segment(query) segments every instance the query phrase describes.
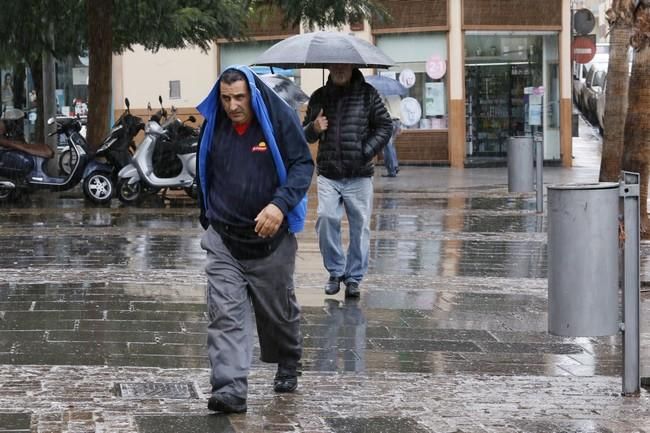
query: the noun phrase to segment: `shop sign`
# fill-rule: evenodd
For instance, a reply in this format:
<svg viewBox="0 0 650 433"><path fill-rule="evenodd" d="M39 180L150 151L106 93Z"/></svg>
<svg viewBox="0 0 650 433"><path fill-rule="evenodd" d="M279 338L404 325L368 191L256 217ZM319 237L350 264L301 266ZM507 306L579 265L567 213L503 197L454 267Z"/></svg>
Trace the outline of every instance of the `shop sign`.
<svg viewBox="0 0 650 433"><path fill-rule="evenodd" d="M405 88L410 88L414 85L416 81L416 77L414 72L413 71L413 70L406 68L408 69L405 69L400 72L399 81Z"/></svg>
<svg viewBox="0 0 650 433"><path fill-rule="evenodd" d="M446 71L446 62L441 57L437 55L432 55L426 63L426 72L428 76L432 79L441 79L445 75Z"/></svg>
<svg viewBox="0 0 650 433"><path fill-rule="evenodd" d="M413 126L417 124L420 120L422 115L422 110L420 104L416 99L411 97L406 98L402 99L400 108L401 114L401 119L402 123L406 126Z"/></svg>

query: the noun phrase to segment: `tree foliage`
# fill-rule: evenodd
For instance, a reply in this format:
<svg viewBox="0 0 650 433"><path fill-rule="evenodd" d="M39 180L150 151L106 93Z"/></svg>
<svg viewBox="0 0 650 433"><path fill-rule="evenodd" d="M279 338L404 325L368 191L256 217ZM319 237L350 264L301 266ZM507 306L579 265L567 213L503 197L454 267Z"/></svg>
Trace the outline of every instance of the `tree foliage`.
<svg viewBox="0 0 650 433"><path fill-rule="evenodd" d="M301 1L293 0L250 0L251 9L257 11L256 15L261 15L270 9L278 8L283 12L285 24L298 25L302 22L311 27L339 26L342 24L357 21L364 18L372 18L384 21L390 17L382 4L376 0L305 0Z"/></svg>
<svg viewBox="0 0 650 433"><path fill-rule="evenodd" d="M105 113L110 105L110 61L106 60L106 46L98 42L111 41L110 52L121 53L139 44L154 52L162 48L177 49L195 45L206 51L214 39L221 38L231 39L246 37L247 22L253 17L263 15L272 9L281 11L285 25L296 25L303 22L310 26L336 26L366 18L384 18L388 16L378 0L25 0L19 1L3 0L0 9L0 63L10 64L24 61L36 70L41 70L37 65L44 51L51 51L57 59L83 54L87 48L91 60L95 52L103 59L99 69L92 67L89 76L89 111ZM89 122L88 133L92 140L100 138L108 127L108 119L99 119L94 116L94 122ZM96 33L106 26L98 25L98 17L91 14L94 8L110 11L99 19L111 23L111 28L98 38ZM89 27L95 36L89 40ZM111 1L112 8L101 3Z"/></svg>
<svg viewBox="0 0 650 433"><path fill-rule="evenodd" d="M3 1L0 16L0 64L7 65L18 62L26 62L31 64L41 59L43 51L50 51L58 58L81 53L86 47L85 19L84 0L23 0L21 1Z"/></svg>

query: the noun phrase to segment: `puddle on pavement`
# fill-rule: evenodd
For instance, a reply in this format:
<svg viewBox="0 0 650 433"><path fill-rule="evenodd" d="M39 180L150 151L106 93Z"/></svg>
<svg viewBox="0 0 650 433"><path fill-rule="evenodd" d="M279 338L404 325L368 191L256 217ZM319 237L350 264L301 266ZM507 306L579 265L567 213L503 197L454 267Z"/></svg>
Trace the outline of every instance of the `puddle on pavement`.
<svg viewBox="0 0 650 433"><path fill-rule="evenodd" d="M304 306L301 313L305 352L303 361L306 371L338 371L481 372L481 368L503 374L543 374L551 370L559 374L615 371L620 362L620 339L560 339L546 334L546 301L542 296L497 293L447 292L441 289L435 292L419 292L405 297L399 290L383 292L375 297L372 293L359 300L326 299L320 306ZM13 284L0 284L0 363L50 365L89 365L206 368L207 364L205 331L207 323L202 297L191 294L162 301L131 284L113 283L109 289L103 284ZM527 360L519 366L510 360L518 358ZM255 365L259 348L255 342ZM560 362L561 368L552 367Z"/></svg>

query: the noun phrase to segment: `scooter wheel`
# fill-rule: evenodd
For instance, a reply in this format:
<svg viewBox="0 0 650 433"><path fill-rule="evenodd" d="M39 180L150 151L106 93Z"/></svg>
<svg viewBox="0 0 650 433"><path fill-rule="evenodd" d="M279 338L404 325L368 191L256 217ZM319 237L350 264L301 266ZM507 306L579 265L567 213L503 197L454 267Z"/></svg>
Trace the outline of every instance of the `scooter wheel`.
<svg viewBox="0 0 650 433"><path fill-rule="evenodd" d="M128 183L128 179L119 179L117 186L117 195L119 200L123 203L128 205L137 204L142 198L142 184L138 182L131 184Z"/></svg>
<svg viewBox="0 0 650 433"><path fill-rule="evenodd" d="M61 173L66 176L70 174L72 170L73 161L72 160L72 154L69 149L64 151L60 154L58 165L59 163L59 168Z"/></svg>
<svg viewBox="0 0 650 433"><path fill-rule="evenodd" d="M0 188L0 202L8 202L12 201L16 198L17 194L16 190L12 189L4 188Z"/></svg>
<svg viewBox="0 0 650 433"><path fill-rule="evenodd" d="M104 172L94 171L84 179L83 186L84 193L89 200L97 204L105 204L109 203L113 195L114 189L113 181L111 179L110 175Z"/></svg>

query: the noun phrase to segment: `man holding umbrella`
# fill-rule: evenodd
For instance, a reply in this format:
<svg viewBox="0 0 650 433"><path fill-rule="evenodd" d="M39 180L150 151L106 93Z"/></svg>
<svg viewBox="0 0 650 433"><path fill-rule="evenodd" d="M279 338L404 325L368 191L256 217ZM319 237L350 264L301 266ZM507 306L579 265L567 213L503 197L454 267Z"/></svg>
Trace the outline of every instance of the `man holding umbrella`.
<svg viewBox="0 0 650 433"><path fill-rule="evenodd" d="M319 141L317 156L318 216L316 226L323 263L330 275L324 289L327 295L333 295L339 292L341 282L345 284L345 297L360 297L359 285L367 270L370 240L370 223L373 195L374 158L388 142L392 133L392 121L377 91L365 81L359 69L350 64L329 64L330 74L326 85L315 91L310 99L304 123L305 134L309 142ZM349 225L349 248L345 255L341 241L341 220L345 209Z"/></svg>

